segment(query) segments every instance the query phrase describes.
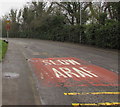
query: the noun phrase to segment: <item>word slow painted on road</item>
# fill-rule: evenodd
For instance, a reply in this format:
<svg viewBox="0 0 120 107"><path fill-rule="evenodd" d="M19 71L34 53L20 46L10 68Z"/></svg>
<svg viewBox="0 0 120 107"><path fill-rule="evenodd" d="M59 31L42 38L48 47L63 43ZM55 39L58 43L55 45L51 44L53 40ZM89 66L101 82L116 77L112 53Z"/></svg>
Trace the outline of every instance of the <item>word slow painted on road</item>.
<svg viewBox="0 0 120 107"><path fill-rule="evenodd" d="M29 58L30 65L31 63L33 70L34 68L35 73L40 80L42 80L42 82L44 85L51 86L62 86L66 87L73 86L118 86L118 76L117 74L113 72L98 66L92 64L87 62L80 59L74 58L48 58L44 59L38 58L31 58L30 60Z"/></svg>

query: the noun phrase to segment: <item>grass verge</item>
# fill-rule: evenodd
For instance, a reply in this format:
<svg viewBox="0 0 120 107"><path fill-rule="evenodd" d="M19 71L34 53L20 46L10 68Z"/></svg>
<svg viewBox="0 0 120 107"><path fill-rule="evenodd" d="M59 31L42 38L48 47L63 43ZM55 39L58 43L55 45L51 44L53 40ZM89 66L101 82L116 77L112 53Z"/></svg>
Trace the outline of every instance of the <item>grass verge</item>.
<svg viewBox="0 0 120 107"><path fill-rule="evenodd" d="M7 50L8 44L2 40L0 40L0 63L4 57Z"/></svg>

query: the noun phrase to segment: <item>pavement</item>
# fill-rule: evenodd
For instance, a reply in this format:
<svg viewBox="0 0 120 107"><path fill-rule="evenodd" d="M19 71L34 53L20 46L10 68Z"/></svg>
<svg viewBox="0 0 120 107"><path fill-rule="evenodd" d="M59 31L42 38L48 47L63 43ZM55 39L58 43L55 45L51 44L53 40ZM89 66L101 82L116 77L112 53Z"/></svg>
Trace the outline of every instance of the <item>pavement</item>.
<svg viewBox="0 0 120 107"><path fill-rule="evenodd" d="M37 97L37 101L36 99L36 93L35 89L34 82L32 79L31 71L30 70L27 63L25 58L21 51L19 50L19 46L14 43L11 41L10 40L8 50L5 58L2 64L2 80L3 78L2 85L2 103L4 105L34 105L38 104L39 105L40 103Z"/></svg>
<svg viewBox="0 0 120 107"><path fill-rule="evenodd" d="M65 96L64 93L77 92L118 92L118 88L117 86L95 87L91 86L87 87L77 87L79 86L71 87L47 87L42 85L41 83L34 74L33 69L31 69L31 65L30 65L28 60L32 58L40 58L69 57L74 57L79 58L88 62L95 65L99 66L116 73L117 75L118 73L118 52L115 50L103 49L87 46L76 44L60 42L48 41L44 40L30 39L18 39L16 38L12 39L13 38L9 39L9 45L7 53L5 58L2 64L2 104L5 105L71 105L71 103L94 103L115 102L119 102L118 99L118 94L104 95L106 94L96 95L89 95Z"/></svg>

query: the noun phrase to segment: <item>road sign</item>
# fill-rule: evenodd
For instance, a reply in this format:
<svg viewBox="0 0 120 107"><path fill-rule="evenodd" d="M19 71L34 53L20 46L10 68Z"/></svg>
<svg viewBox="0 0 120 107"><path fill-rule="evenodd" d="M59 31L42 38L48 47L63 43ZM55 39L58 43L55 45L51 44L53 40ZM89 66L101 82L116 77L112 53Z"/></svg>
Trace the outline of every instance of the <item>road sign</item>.
<svg viewBox="0 0 120 107"><path fill-rule="evenodd" d="M6 26L6 30L10 30L10 25L8 23Z"/></svg>
<svg viewBox="0 0 120 107"><path fill-rule="evenodd" d="M95 65L89 63L80 59L69 57L71 58L49 58L45 59L35 58L30 59L29 62L31 63L32 67L34 70L37 77L41 80L42 80L45 85L50 86L62 86L66 87L77 86L118 86L118 76L117 74L113 72Z"/></svg>
<svg viewBox="0 0 120 107"><path fill-rule="evenodd" d="M6 29L7 31L10 30L10 20L6 20Z"/></svg>
<svg viewBox="0 0 120 107"><path fill-rule="evenodd" d="M6 24L7 36L7 42L9 37L10 24L10 20L6 20Z"/></svg>
<svg viewBox="0 0 120 107"><path fill-rule="evenodd" d="M10 24L10 20L6 20L6 23L9 24Z"/></svg>

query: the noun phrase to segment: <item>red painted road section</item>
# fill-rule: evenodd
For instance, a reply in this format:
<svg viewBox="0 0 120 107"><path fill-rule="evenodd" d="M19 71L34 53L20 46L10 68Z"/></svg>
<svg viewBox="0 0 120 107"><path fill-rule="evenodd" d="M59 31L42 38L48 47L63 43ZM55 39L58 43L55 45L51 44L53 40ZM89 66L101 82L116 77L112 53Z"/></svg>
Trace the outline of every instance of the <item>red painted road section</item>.
<svg viewBox="0 0 120 107"><path fill-rule="evenodd" d="M118 86L118 75L115 73L106 69L96 66L80 59L74 58L49 58L43 59L37 58L33 58L29 60L29 61L32 66L37 77L41 80L44 85L51 86L62 86L66 87L77 86Z"/></svg>

